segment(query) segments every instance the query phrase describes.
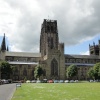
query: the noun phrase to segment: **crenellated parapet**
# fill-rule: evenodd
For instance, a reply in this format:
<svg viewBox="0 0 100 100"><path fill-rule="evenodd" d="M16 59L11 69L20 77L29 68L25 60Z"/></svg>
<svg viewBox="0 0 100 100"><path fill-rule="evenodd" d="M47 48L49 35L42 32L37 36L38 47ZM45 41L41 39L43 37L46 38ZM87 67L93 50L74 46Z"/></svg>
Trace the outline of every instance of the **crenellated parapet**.
<svg viewBox="0 0 100 100"><path fill-rule="evenodd" d="M100 44L99 43L97 44L96 45L94 41L93 44L94 45L90 45L89 43L89 49L90 55L100 55L100 51L99 53L100 49ZM98 42L99 42L99 41L98 40Z"/></svg>

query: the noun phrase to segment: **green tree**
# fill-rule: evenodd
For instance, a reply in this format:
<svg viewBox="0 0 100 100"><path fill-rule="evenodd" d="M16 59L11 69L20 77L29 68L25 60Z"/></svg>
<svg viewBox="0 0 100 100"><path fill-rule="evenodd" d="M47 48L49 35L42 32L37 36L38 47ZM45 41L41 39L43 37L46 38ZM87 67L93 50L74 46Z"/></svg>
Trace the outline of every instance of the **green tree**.
<svg viewBox="0 0 100 100"><path fill-rule="evenodd" d="M76 65L70 65L67 69L67 73L66 74L69 79L70 79L77 75L78 74L78 70Z"/></svg>
<svg viewBox="0 0 100 100"><path fill-rule="evenodd" d="M100 80L100 69L99 67L98 76Z"/></svg>
<svg viewBox="0 0 100 100"><path fill-rule="evenodd" d="M87 74L88 74L88 77L94 79L94 72L93 68L90 68Z"/></svg>
<svg viewBox="0 0 100 100"><path fill-rule="evenodd" d="M36 78L40 78L40 77L43 73L43 71L40 65L38 65L35 67L34 76Z"/></svg>
<svg viewBox="0 0 100 100"><path fill-rule="evenodd" d="M4 79L9 79L11 74L12 74L12 69L9 63L5 61L1 61L3 62L0 62L1 75L1 78Z"/></svg>
<svg viewBox="0 0 100 100"><path fill-rule="evenodd" d="M100 62L98 63L96 63L93 68L94 70L94 75L95 79L100 79Z"/></svg>

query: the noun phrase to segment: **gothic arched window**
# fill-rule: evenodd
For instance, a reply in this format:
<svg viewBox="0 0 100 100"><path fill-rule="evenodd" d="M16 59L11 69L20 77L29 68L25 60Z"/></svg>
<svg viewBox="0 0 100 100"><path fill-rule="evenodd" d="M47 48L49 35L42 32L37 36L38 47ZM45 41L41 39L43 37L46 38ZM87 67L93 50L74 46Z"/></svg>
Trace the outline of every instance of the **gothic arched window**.
<svg viewBox="0 0 100 100"><path fill-rule="evenodd" d="M53 39L54 38L51 38L51 48L52 50L54 46Z"/></svg>
<svg viewBox="0 0 100 100"><path fill-rule="evenodd" d="M53 26L51 26L51 30L53 33L54 30Z"/></svg>
<svg viewBox="0 0 100 100"><path fill-rule="evenodd" d="M47 26L47 31L50 32L50 28L51 27Z"/></svg>
<svg viewBox="0 0 100 100"><path fill-rule="evenodd" d="M14 70L14 74L13 72L14 75L18 75L18 69L16 67Z"/></svg>
<svg viewBox="0 0 100 100"><path fill-rule="evenodd" d="M27 76L27 70L25 68L23 71L23 75L26 76Z"/></svg>
<svg viewBox="0 0 100 100"><path fill-rule="evenodd" d="M56 60L57 59L53 59L51 62L51 76L58 76L58 64Z"/></svg>
<svg viewBox="0 0 100 100"><path fill-rule="evenodd" d="M43 76L46 76L46 70L44 68L43 72Z"/></svg>
<svg viewBox="0 0 100 100"><path fill-rule="evenodd" d="M32 76L34 76L34 68L32 71Z"/></svg>

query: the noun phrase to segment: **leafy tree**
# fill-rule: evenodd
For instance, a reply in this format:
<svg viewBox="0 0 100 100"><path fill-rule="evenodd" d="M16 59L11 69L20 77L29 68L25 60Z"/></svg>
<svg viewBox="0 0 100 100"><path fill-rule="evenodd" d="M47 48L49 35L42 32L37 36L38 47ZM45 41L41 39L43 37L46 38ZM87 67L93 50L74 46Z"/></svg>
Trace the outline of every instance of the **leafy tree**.
<svg viewBox="0 0 100 100"><path fill-rule="evenodd" d="M72 78L78 74L78 70L76 65L70 65L67 69L67 73L66 73L68 78L70 78L68 79Z"/></svg>
<svg viewBox="0 0 100 100"><path fill-rule="evenodd" d="M100 67L98 72L99 80L100 78Z"/></svg>
<svg viewBox="0 0 100 100"><path fill-rule="evenodd" d="M12 69L9 63L5 61L1 61L3 62L0 62L1 76L2 79L6 79L10 78L10 76L12 73Z"/></svg>
<svg viewBox="0 0 100 100"><path fill-rule="evenodd" d="M43 73L43 71L40 65L38 65L35 67L34 76L36 78L40 78L40 77Z"/></svg>
<svg viewBox="0 0 100 100"><path fill-rule="evenodd" d="M94 75L95 79L100 79L100 63L97 63L95 64L93 70L94 68Z"/></svg>
<svg viewBox="0 0 100 100"><path fill-rule="evenodd" d="M88 74L89 78L95 79L94 78L94 72L93 68L90 68L87 74Z"/></svg>

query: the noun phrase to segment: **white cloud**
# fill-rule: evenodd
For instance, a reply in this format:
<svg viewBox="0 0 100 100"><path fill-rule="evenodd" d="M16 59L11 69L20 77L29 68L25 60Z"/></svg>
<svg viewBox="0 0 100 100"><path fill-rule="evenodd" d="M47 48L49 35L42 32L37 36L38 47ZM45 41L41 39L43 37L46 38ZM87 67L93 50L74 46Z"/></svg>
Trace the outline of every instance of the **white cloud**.
<svg viewBox="0 0 100 100"><path fill-rule="evenodd" d="M0 7L3 9L0 9L0 35L3 35L3 33L6 33L6 37L7 36L10 43L11 50L18 51L27 51L38 52L39 50L39 41L42 21L49 16L50 19L54 19L58 21L58 29L59 33L60 41L65 43L65 46L78 44L84 41L92 39L92 38L98 34L100 34L100 27L99 29L100 23L100 16L99 12L100 6L100 1L98 0L58 0L20 0L0 0Z"/></svg>
<svg viewBox="0 0 100 100"><path fill-rule="evenodd" d="M80 52L80 55L89 55L89 51L85 51L87 52Z"/></svg>

